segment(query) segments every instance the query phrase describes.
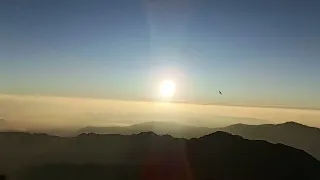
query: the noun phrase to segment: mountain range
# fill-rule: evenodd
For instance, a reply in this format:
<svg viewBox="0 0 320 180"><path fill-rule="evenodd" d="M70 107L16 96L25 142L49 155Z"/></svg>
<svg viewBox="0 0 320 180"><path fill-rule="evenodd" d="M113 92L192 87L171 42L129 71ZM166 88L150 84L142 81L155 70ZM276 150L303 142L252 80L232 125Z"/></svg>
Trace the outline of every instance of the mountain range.
<svg viewBox="0 0 320 180"><path fill-rule="evenodd" d="M217 131L221 131L230 133L235 135L239 135L245 138L253 140L264 140L273 143L279 143L300 149L305 151L320 160L320 129L313 127L306 126L295 122L288 122L280 124L271 124L255 125L237 124L220 128L199 127L183 125L177 123L165 122L147 122L145 123L137 124L129 126L123 127L86 127L79 130L77 134L86 133L111 134L124 134L122 135L136 134L142 132L147 132L151 131L157 134L162 135L168 134L175 137L182 138L189 138L200 137Z"/></svg>
<svg viewBox="0 0 320 180"><path fill-rule="evenodd" d="M60 137L43 134L18 133L10 132L0 133L0 141L1 145L0 154L0 174L5 174L11 179L19 180L58 179L78 180L87 179L141 179L194 180L257 180L293 180L297 179L312 180L319 179L320 163L317 159L311 156L304 151L280 144L274 144L258 140L248 140L236 135L232 135L218 130L217 132L198 138L185 139L181 138L174 138L169 135L160 136L152 132L146 132L133 135L100 135L92 133L79 135L75 137Z"/></svg>

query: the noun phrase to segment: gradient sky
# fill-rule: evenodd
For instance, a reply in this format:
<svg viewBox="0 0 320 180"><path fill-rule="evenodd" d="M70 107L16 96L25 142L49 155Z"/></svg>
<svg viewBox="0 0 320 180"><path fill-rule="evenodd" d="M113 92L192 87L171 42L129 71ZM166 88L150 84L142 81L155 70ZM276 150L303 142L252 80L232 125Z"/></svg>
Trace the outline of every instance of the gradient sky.
<svg viewBox="0 0 320 180"><path fill-rule="evenodd" d="M276 105L320 108L320 0L241 0L123 0L111 1L105 0L51 0L1 0L0 12L0 94L29 94L59 96L88 97L135 100L150 100L156 97L155 87L160 80L170 78L177 83L178 90L176 99L198 103L215 103L261 105ZM219 95L218 90L224 92L223 96Z"/></svg>

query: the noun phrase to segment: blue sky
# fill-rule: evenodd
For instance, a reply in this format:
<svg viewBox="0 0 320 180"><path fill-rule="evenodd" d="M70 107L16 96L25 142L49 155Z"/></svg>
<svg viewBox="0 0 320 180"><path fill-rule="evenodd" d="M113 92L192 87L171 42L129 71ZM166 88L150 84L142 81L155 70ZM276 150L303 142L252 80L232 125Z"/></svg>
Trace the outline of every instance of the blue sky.
<svg viewBox="0 0 320 180"><path fill-rule="evenodd" d="M320 2L308 0L304 1L286 0L226 0L222 1L208 0L119 0L115 1L99 0L87 1L59 0L51 1L35 0L23 1L12 0L1 2L0 13L0 93L9 94L27 94L105 98L135 100L154 98L153 88L159 80L166 78L175 79L178 88L177 99L198 103L210 103L295 106L320 108L320 23ZM222 97L218 94L219 90L225 93Z"/></svg>

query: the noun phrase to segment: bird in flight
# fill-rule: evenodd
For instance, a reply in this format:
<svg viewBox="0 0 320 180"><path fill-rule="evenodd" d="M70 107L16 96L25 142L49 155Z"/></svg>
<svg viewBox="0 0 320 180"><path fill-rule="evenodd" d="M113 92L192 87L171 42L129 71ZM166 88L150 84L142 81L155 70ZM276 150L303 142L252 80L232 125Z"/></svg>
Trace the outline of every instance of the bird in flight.
<svg viewBox="0 0 320 180"><path fill-rule="evenodd" d="M219 94L222 95L222 92L220 91L219 90Z"/></svg>

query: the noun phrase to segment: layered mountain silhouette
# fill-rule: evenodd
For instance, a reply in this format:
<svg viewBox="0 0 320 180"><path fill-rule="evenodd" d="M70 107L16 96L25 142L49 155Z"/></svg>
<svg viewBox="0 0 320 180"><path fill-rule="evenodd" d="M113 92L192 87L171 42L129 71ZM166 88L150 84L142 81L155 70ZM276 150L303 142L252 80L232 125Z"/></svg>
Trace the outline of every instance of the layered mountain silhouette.
<svg viewBox="0 0 320 180"><path fill-rule="evenodd" d="M220 129L220 130L244 137L244 138L256 140L265 140L274 143L280 143L303 150L307 152L315 157L320 160L320 129L303 125L295 122L285 122L287 123L272 125L273 124L259 125L247 125L241 124L233 125Z"/></svg>
<svg viewBox="0 0 320 180"><path fill-rule="evenodd" d="M13 133L0 133L0 141L1 145L0 154L0 174L7 174L10 179L61 179L76 180L89 179L171 179L206 180L210 179L219 180L289 180L296 179L315 180L319 178L320 162L305 152L297 149L280 144L272 144L265 141L249 140L227 133L219 131L199 138L185 139L173 137L169 135L159 136L152 132L141 133L134 135L113 135L81 134L75 137L60 137L43 134Z"/></svg>
<svg viewBox="0 0 320 180"><path fill-rule="evenodd" d="M175 123L163 122L148 122L125 127L88 127L80 129L78 133L89 133L91 132L101 134L134 134L142 132L147 132L151 131L161 135L166 134L171 135L175 137L179 137L188 138L199 137L218 131L222 131L230 133L235 135L239 135L245 138L255 140L265 140L269 142L275 143L279 143L294 147L303 150L307 152L315 157L320 160L320 129L303 125L293 122L288 122L281 124L248 125L244 124L237 124L225 127L219 128L196 127L192 126L187 126Z"/></svg>
<svg viewBox="0 0 320 180"><path fill-rule="evenodd" d="M179 138L186 138L201 137L201 136L209 134L213 132L212 128L203 127L199 127L184 125L176 123L168 122L144 122L146 123L142 123L129 126L121 127L113 126L115 127L91 127L93 126L83 128L79 130L77 134L85 133L108 134L119 134L126 135L137 134L143 132L153 132L159 135L166 135L166 134Z"/></svg>

